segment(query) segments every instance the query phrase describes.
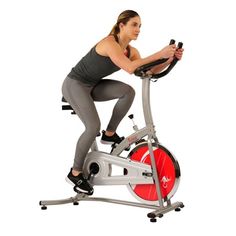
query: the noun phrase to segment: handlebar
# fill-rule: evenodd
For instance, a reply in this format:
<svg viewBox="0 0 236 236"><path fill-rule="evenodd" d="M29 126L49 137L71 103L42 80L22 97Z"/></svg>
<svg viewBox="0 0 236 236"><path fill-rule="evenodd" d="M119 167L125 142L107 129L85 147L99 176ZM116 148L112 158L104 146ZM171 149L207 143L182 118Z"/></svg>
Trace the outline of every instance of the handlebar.
<svg viewBox="0 0 236 236"><path fill-rule="evenodd" d="M148 75L146 73L153 67L157 65L159 65L164 63L169 59L167 58L162 58L150 63L144 65L137 68L134 72L135 75L141 77L147 77L147 76L151 79L152 78L158 79L166 75L171 71L178 61L179 60L175 57L168 67L163 71L159 73L155 74ZM178 49L182 48L183 44L182 42L179 42L177 46L177 50ZM174 39L171 39L169 45L176 43Z"/></svg>

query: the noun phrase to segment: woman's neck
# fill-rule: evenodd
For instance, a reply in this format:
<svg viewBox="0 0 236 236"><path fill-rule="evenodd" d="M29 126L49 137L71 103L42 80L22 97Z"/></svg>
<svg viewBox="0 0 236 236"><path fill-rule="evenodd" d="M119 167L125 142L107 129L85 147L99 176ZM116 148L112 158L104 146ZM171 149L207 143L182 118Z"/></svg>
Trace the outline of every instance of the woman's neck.
<svg viewBox="0 0 236 236"><path fill-rule="evenodd" d="M125 36L120 35L122 34L117 34L118 40L118 42L122 49L125 50L129 44L131 40Z"/></svg>

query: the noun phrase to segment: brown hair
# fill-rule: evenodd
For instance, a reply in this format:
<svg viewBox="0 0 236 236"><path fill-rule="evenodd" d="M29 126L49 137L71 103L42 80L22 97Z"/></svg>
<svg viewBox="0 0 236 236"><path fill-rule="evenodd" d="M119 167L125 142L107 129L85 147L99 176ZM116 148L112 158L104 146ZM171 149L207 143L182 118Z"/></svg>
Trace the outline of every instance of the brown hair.
<svg viewBox="0 0 236 236"><path fill-rule="evenodd" d="M119 24L122 23L125 25L126 25L126 24L130 19L134 17L139 16L138 13L132 10L126 10L124 11L119 15L116 23L113 27L110 33L108 34L110 35L114 35L116 36L120 31Z"/></svg>

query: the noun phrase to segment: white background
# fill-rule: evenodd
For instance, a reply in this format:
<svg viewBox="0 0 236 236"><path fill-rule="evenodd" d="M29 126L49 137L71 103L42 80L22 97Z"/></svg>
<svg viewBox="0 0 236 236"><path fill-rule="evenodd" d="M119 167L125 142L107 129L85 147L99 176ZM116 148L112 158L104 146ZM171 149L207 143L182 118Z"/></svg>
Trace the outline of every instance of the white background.
<svg viewBox="0 0 236 236"><path fill-rule="evenodd" d="M126 234L147 235L193 235L214 234L235 235L234 219L235 209L234 201L235 195L235 135L236 131L235 118L235 41L235 9L231 0L163 1L152 0L142 1L124 0L100 1L58 0L24 0L20 1L9 0L0 2L0 69L1 137L0 194L1 235L79 235L83 233L105 235L122 235ZM180 186L173 200L183 201L186 206L180 213L170 212L155 224L151 224L146 216L149 210L96 202L82 202L80 206L66 205L48 207L48 211L41 211L38 204L39 200L67 198L76 195L64 179L72 164L75 146L83 127L78 118L61 111L61 86L64 79L74 65L96 42L109 33L120 12L127 9L134 9L140 14L142 21L141 33L138 40L132 43L144 57L166 46L171 38L184 42L185 53L183 59L167 77L152 85L151 98L154 118L160 142L169 148L179 160L182 176ZM142 127L143 121L141 106L141 80L124 72L119 72L110 76L130 84L136 89L136 98L129 113L134 113L136 122ZM125 187L95 187L95 195L133 200ZM106 127L114 101L96 104L102 123L102 128ZM119 135L128 135L132 130L132 125L129 119L125 117L118 130Z"/></svg>

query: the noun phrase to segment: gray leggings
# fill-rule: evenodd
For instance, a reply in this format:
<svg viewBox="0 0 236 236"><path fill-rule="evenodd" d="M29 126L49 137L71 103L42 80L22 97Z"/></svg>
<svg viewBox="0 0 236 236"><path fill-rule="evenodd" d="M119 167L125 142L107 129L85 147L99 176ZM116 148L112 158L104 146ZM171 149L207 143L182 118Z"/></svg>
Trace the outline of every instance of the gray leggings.
<svg viewBox="0 0 236 236"><path fill-rule="evenodd" d="M62 92L64 97L74 110L81 120L85 126L85 130L78 140L76 148L74 161L73 168L75 170L82 171L83 164L86 156L92 144L100 130L100 120L95 106L94 101L106 101L114 99L118 99L117 103L115 104L111 118L107 127L107 131L116 131L117 127L121 121L128 111L133 101L135 94L134 89L130 86L126 84L119 81L105 79L100 81L97 85L94 86L88 85L82 82L67 77L64 82L62 88Z"/></svg>

